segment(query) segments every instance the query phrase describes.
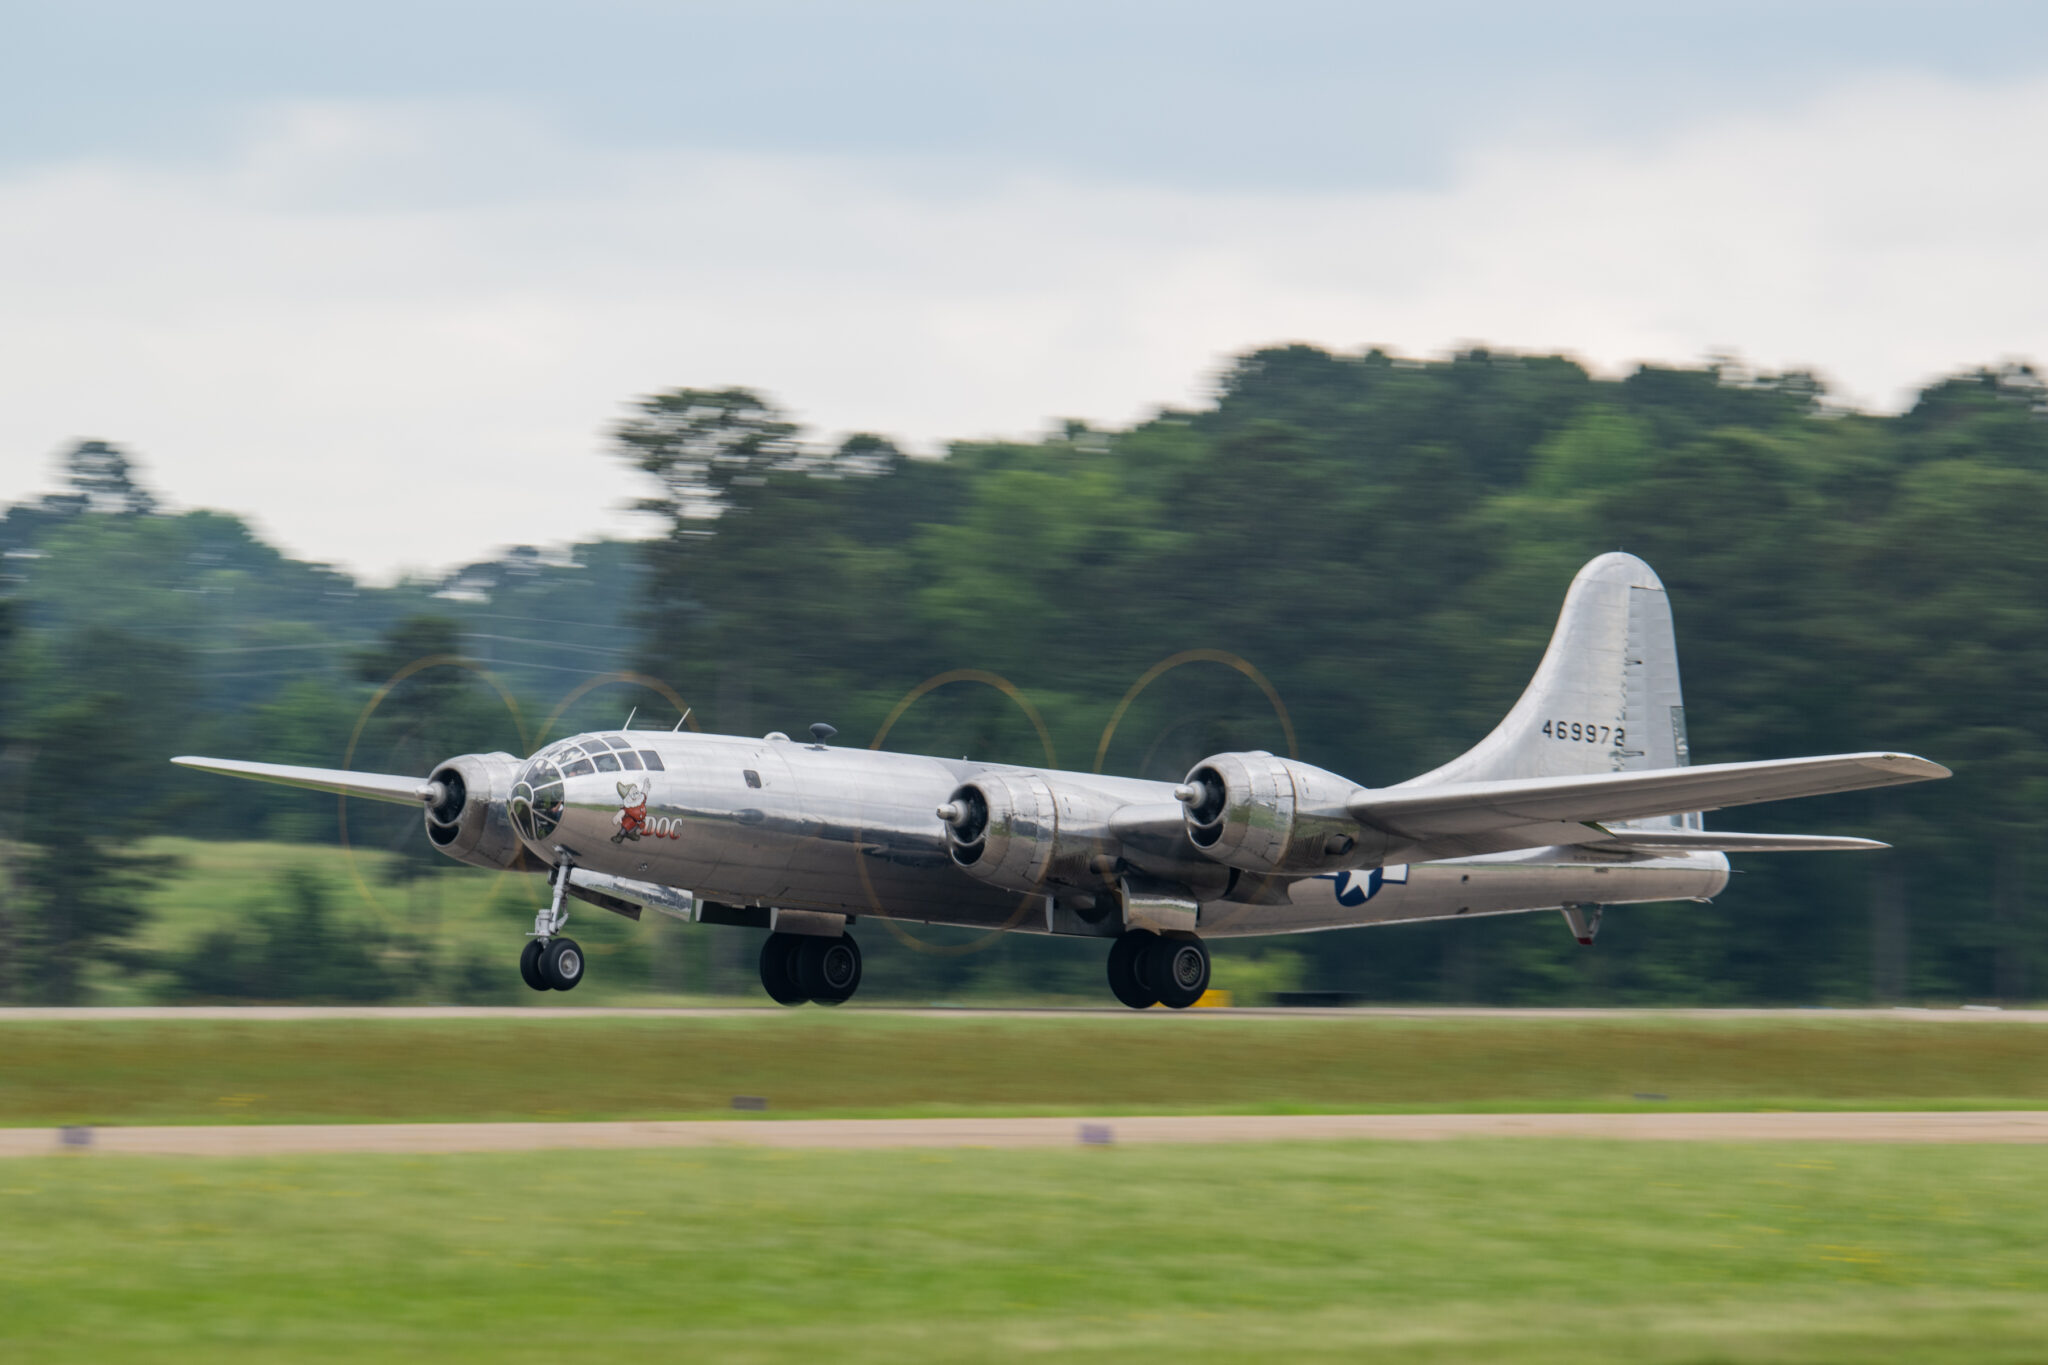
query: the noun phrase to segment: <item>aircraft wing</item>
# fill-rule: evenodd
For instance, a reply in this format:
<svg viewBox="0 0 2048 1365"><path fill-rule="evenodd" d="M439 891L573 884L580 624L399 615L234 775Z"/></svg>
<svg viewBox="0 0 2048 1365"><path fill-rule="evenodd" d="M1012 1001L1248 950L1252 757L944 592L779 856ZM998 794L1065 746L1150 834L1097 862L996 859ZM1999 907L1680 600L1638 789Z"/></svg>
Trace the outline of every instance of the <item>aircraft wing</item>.
<svg viewBox="0 0 2048 1365"><path fill-rule="evenodd" d="M172 758L174 764L204 771L399 804L418 805L437 799L436 785L425 778L190 756Z"/></svg>
<svg viewBox="0 0 2048 1365"><path fill-rule="evenodd" d="M1492 836L1527 826L1597 825L1950 777L1948 768L1911 754L1869 753L1634 771L1361 790L1346 805L1357 820L1419 842Z"/></svg>

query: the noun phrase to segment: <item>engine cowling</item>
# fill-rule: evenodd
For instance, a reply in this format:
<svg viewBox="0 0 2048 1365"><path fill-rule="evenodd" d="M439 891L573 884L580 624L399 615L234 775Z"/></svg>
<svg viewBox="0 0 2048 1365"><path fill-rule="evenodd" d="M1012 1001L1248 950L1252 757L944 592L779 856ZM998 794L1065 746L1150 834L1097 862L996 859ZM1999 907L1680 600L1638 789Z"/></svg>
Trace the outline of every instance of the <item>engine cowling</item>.
<svg viewBox="0 0 2048 1365"><path fill-rule="evenodd" d="M1077 886L1100 880L1096 861L1115 852L1107 820L1118 803L1092 790L1063 784L1057 787L1039 774L1027 772L987 773L959 786L939 810L950 856L956 865L983 881L1022 892L1037 890L1051 884Z"/></svg>
<svg viewBox="0 0 2048 1365"><path fill-rule="evenodd" d="M467 754L444 761L429 778L434 790L424 815L428 838L440 851L461 862L485 868L544 871L518 837L511 820L509 805L522 761L507 753Z"/></svg>
<svg viewBox="0 0 2048 1365"><path fill-rule="evenodd" d="M1391 837L1352 818L1344 807L1359 785L1334 773L1261 751L1219 754L1196 765L1176 792L1184 806L1188 837L1207 857L1250 872L1301 875L1378 865L1393 843Z"/></svg>

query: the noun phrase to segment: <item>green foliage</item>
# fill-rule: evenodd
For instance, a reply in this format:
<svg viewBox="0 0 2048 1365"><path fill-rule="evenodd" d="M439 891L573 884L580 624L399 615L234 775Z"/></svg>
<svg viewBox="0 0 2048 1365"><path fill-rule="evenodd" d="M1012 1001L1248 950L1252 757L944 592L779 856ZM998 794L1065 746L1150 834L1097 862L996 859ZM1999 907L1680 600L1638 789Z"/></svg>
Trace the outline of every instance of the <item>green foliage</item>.
<svg viewBox="0 0 2048 1365"><path fill-rule="evenodd" d="M128 672L123 690L91 691L47 703L31 712L23 741L23 801L14 822L23 848L16 861L0 960L0 987L20 998L62 1004L77 1002L87 968L105 960L133 967L138 961L127 942L142 924L142 889L175 867L172 858L138 852L134 841L154 823L150 797L164 789L132 738L138 725L146 727L162 696L175 689L175 670L160 692L150 687L147 673ZM109 677L120 664L145 664L154 652L104 633L89 633L72 665L84 675Z"/></svg>
<svg viewBox="0 0 2048 1365"><path fill-rule="evenodd" d="M274 910L253 912L240 926L220 925L206 931L167 962L177 995L189 998L354 1002L388 998L406 993L412 973L390 959L384 934L360 924L343 924L334 913L325 884L301 867L285 872Z"/></svg>
<svg viewBox="0 0 2048 1365"><path fill-rule="evenodd" d="M1307 955L1301 949L1273 944L1250 951L1236 945L1226 945L1214 954L1211 988L1229 993L1234 1006L1251 1007L1273 1005L1278 995L1300 989L1307 973Z"/></svg>
<svg viewBox="0 0 2048 1365"><path fill-rule="evenodd" d="M1753 374L1725 361L1598 379L1568 359L1474 350L1429 363L1291 345L1239 356L1208 403L1111 431L1067 421L1038 440L957 442L943 458L908 457L872 435L822 448L756 391L675 389L640 400L613 433L665 529L654 541L532 550L382 590L280 554L221 513L162 514L125 453L91 442L73 455L66 490L0 515L0 592L16 637L0 659L0 836L41 848L12 867L35 883L0 912L0 989L27 994L35 953L82 951L88 968L47 977L66 993L125 952L118 848L88 886L81 830L111 817L77 793L117 791L120 828L215 838L341 839L334 800L170 769L164 757L208 752L413 773L456 751L533 748L549 734L677 713L667 696L604 675L633 665L673 687L705 728L751 734L827 720L860 744L924 681L961 668L1002 675L1030 697L1060 764L1170 778L1220 748L1286 748L1290 732L1250 675L1210 660L1160 674L1108 733L1111 711L1146 670L1188 649L1240 655L1274 684L1303 758L1373 784L1399 781L1450 757L1487 731L1526 683L1575 567L1617 546L1648 558L1673 591L1696 762L1883 747L1917 750L1958 769L1950 784L1741 813L1744 826L1868 832L1900 846L1891 856L1750 857L1720 904L1615 912L1593 952L1581 954L1551 917L1322 936L1303 946L1309 986L1400 1000L1791 1002L2032 997L2048 982L2048 917L2038 913L2032 831L2048 806L2048 385L2022 365L1947 377L1895 418L1842 412L1808 374ZM960 958L865 938L878 970L913 999L995 991L1099 994L1099 944L1006 944ZM962 681L926 694L895 719L891 747L1039 764L1048 752L1033 723L1000 692ZM654 948L646 977L745 989L747 940ZM412 813L348 805L349 842L434 867ZM56 754L89 718L98 732L89 775ZM379 695L392 675L428 656L462 660L420 670ZM87 907L80 919L35 919L57 904Z"/></svg>
<svg viewBox="0 0 2048 1365"><path fill-rule="evenodd" d="M736 484L757 483L769 472L797 462L801 451L792 438L799 429L754 391L737 388L721 391L678 389L644 398L636 404L636 415L616 428L613 437L641 471L654 477L662 485L663 495L642 501L641 509L664 514L683 522L710 519L727 509L727 494Z"/></svg>

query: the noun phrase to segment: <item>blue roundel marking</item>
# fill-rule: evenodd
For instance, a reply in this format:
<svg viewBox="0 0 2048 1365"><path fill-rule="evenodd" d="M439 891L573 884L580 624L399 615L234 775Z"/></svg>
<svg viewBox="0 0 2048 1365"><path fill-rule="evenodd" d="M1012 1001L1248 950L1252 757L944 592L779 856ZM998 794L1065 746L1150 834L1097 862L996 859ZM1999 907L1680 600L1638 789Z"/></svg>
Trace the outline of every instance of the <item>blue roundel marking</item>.
<svg viewBox="0 0 2048 1365"><path fill-rule="evenodd" d="M1355 907L1370 901L1386 884L1405 885L1408 879L1407 864L1361 871L1347 870L1339 873L1321 874L1320 878L1334 882L1336 900L1340 906Z"/></svg>

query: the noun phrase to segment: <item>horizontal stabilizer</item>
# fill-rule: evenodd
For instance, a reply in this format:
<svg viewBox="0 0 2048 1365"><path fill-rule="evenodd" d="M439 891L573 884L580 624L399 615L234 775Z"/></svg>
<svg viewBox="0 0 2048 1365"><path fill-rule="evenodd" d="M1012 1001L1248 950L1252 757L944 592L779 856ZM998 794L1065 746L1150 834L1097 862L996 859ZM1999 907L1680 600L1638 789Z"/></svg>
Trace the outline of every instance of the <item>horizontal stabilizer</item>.
<svg viewBox="0 0 2048 1365"><path fill-rule="evenodd" d="M1634 852L1684 852L1861 851L1887 849L1889 844L1864 838L1797 834L1757 834L1709 830L1612 829L1577 846L1596 850Z"/></svg>
<svg viewBox="0 0 2048 1365"><path fill-rule="evenodd" d="M172 758L174 764L209 772L399 804L419 805L438 799L437 785L425 778L189 756Z"/></svg>
<svg viewBox="0 0 2048 1365"><path fill-rule="evenodd" d="M1950 777L1950 770L1923 758L1901 753L1871 753L1423 786L1408 785L1358 792L1346 805L1353 818L1414 840L1489 833L1521 826L1562 823L1606 824Z"/></svg>

